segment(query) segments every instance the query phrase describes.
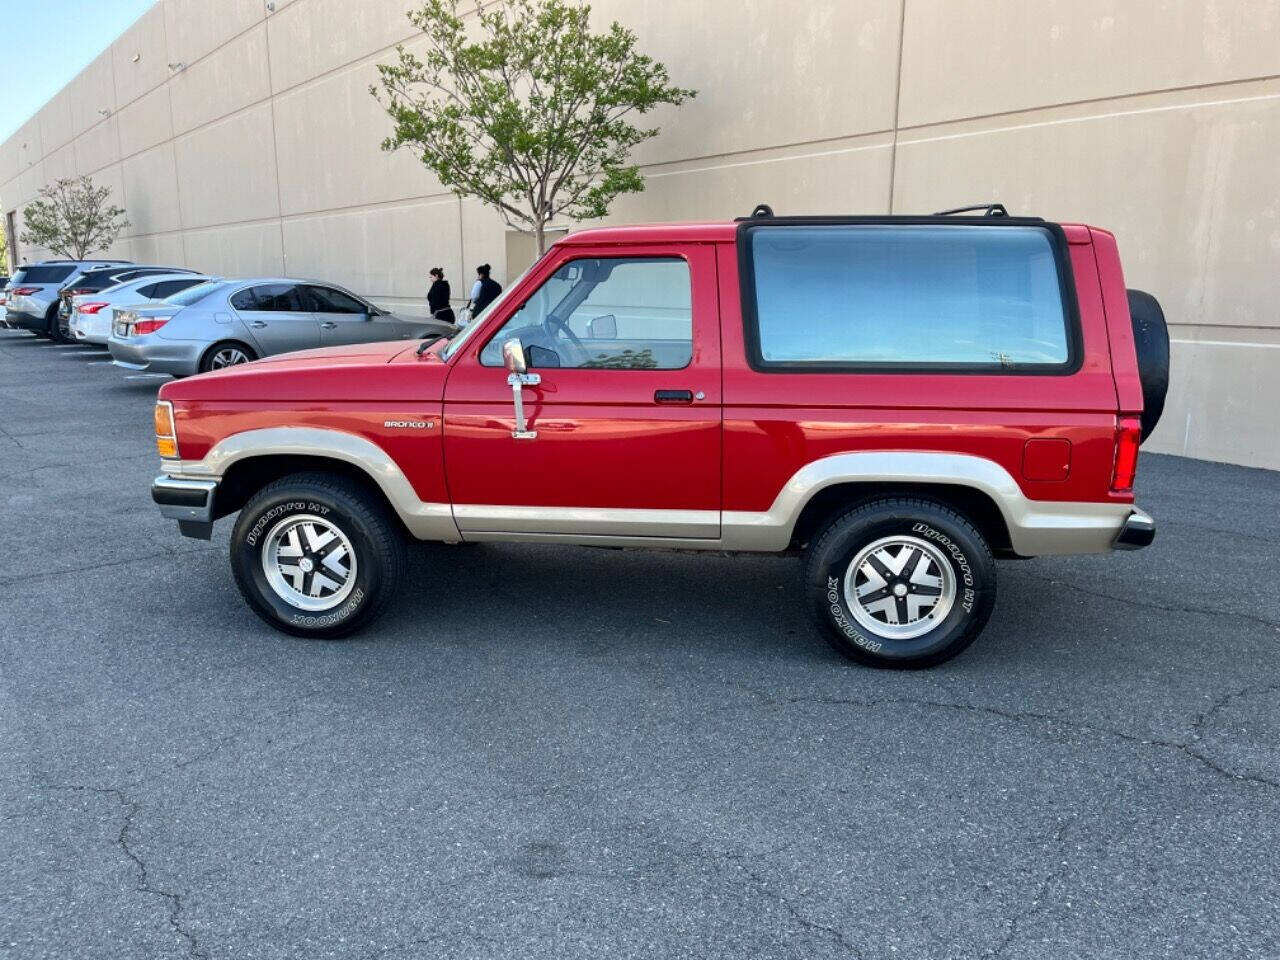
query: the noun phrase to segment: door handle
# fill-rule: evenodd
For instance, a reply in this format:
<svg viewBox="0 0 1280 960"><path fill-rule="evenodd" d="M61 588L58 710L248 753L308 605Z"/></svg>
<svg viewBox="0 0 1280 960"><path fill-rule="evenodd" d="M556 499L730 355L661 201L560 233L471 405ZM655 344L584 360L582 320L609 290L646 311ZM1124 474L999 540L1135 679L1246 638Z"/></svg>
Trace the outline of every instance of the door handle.
<svg viewBox="0 0 1280 960"><path fill-rule="evenodd" d="M337 327L337 323L332 321L326 321L321 324L320 328L324 330L329 330L333 329Z"/></svg>
<svg viewBox="0 0 1280 960"><path fill-rule="evenodd" d="M692 404L694 397L692 390L660 390L655 391L654 398L655 402L661 404Z"/></svg>
<svg viewBox="0 0 1280 960"><path fill-rule="evenodd" d="M259 329L267 327L268 325L265 321L255 320L249 324L251 328Z"/></svg>

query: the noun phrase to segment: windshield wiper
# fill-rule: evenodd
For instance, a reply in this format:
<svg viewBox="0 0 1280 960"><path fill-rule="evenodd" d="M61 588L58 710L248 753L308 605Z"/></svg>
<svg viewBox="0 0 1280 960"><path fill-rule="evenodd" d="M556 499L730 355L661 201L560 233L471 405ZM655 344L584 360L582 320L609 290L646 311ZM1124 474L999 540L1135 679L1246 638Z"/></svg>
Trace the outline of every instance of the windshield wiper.
<svg viewBox="0 0 1280 960"><path fill-rule="evenodd" d="M424 338L416 352L416 356L420 356L430 347L440 340L445 339L444 334L431 334Z"/></svg>

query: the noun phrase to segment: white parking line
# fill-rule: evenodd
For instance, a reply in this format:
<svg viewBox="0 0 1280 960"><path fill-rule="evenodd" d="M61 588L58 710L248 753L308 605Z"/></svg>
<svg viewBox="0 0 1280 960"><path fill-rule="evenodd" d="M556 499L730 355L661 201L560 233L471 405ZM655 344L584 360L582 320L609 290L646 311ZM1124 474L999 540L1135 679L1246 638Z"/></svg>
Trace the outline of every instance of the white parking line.
<svg viewBox="0 0 1280 960"><path fill-rule="evenodd" d="M85 365L114 365L114 360L96 360L94 361L90 361Z"/></svg>
<svg viewBox="0 0 1280 960"><path fill-rule="evenodd" d="M124 379L128 380L168 378L169 375L161 373L143 373L124 376Z"/></svg>

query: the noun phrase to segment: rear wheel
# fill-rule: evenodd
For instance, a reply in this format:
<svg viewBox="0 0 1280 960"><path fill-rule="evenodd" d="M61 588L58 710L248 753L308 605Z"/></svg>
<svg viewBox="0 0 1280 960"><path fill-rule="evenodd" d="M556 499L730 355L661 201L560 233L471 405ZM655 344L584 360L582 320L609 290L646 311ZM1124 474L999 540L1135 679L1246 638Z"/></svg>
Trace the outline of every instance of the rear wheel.
<svg viewBox="0 0 1280 960"><path fill-rule="evenodd" d="M206 351L200 362L199 368L200 372L207 372L249 362L257 358L257 354L249 347L242 343L234 341L224 341L215 344Z"/></svg>
<svg viewBox="0 0 1280 960"><path fill-rule="evenodd" d="M283 478L265 487L243 507L231 536L230 559L237 586L249 606L267 623L288 634L319 638L336 638L349 635L380 616L398 589L405 562L402 534L382 502L347 478L320 473L302 473Z"/></svg>
<svg viewBox="0 0 1280 960"><path fill-rule="evenodd" d="M57 304L56 302L47 310L45 318L46 324L45 331L41 334L56 343L67 342L61 337L60 330L60 322L57 313Z"/></svg>
<svg viewBox="0 0 1280 960"><path fill-rule="evenodd" d="M810 613L832 647L854 660L875 667L920 668L939 664L959 654L975 640L987 622L995 600L996 574L994 560L983 536L965 517L936 502L903 498L870 501L834 519L808 549L804 568Z"/></svg>

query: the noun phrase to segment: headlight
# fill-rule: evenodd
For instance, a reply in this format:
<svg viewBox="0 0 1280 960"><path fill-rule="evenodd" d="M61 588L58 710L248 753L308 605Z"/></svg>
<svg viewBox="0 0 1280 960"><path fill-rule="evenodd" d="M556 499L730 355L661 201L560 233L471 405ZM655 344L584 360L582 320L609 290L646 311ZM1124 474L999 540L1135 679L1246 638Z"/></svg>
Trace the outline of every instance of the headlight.
<svg viewBox="0 0 1280 960"><path fill-rule="evenodd" d="M176 437L176 429L172 405L169 401L159 400L156 404L154 414L154 422L157 448L161 458L174 459L178 457L178 447Z"/></svg>

